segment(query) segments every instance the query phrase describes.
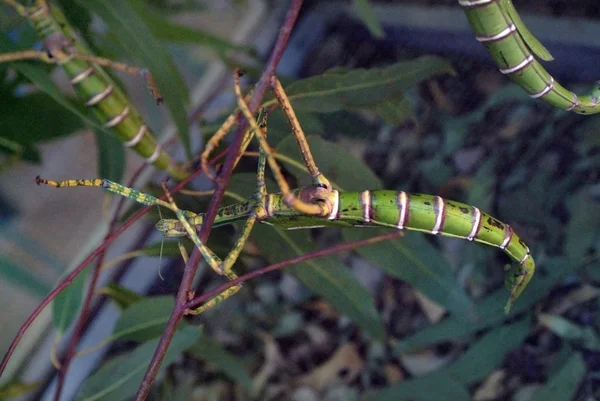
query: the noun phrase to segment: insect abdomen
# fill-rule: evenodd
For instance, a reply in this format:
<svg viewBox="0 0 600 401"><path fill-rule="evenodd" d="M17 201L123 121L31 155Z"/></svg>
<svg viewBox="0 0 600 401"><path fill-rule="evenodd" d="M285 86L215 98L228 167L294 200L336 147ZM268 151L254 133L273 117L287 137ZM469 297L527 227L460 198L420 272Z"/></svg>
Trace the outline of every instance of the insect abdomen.
<svg viewBox="0 0 600 401"><path fill-rule="evenodd" d="M431 234L465 239L501 248L515 261L519 262L530 252L527 247L513 231L510 226L499 221L493 217L475 207L454 201L449 201L434 195L408 193L403 191L376 190L357 192L342 192L339 196L339 211L338 220L351 221L358 226L371 225L384 226L425 232Z"/></svg>
<svg viewBox="0 0 600 401"><path fill-rule="evenodd" d="M600 112L598 88L593 90L592 95L579 97L556 82L535 57L530 47L525 41L519 30L521 28L526 29L521 22L516 22L511 15L512 5L506 0L459 0L459 4L463 7L477 40L485 46L498 66L501 73L507 75L518 84L533 98L539 98L554 106L568 111L572 110L578 113L587 114Z"/></svg>

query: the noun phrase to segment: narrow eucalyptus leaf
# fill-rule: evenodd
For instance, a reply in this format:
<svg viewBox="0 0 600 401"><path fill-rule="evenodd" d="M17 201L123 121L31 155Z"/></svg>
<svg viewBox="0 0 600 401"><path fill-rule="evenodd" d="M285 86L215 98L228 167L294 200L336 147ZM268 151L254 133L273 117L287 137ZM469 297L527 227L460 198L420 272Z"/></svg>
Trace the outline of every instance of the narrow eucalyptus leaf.
<svg viewBox="0 0 600 401"><path fill-rule="evenodd" d="M64 290L57 295L52 304L53 311L52 316L52 321L55 328L61 333L65 332L77 318L81 305L85 288L85 284L89 275L89 265L82 270Z"/></svg>
<svg viewBox="0 0 600 401"><path fill-rule="evenodd" d="M425 56L412 60L399 62L383 68L343 70L337 69L327 71L321 75L316 76L297 81L285 88L294 109L301 111L312 111L322 113L327 113L342 110L367 108L379 104L387 99L394 98L413 85L436 74L452 73L453 71L449 64L441 58L432 56Z"/></svg>
<svg viewBox="0 0 600 401"><path fill-rule="evenodd" d="M123 311L116 324L113 333L113 337L140 342L146 341L159 336L162 332L174 307L174 300L173 296L158 296L145 298L131 305Z"/></svg>
<svg viewBox="0 0 600 401"><path fill-rule="evenodd" d="M88 378L81 386L75 400L80 401L123 401L133 397L139 386L160 339L156 338L141 345L131 351L116 357L103 364L98 371ZM168 350L159 369L159 375L185 351L191 347L200 336L201 330L196 327L188 327L175 333L172 339Z"/></svg>

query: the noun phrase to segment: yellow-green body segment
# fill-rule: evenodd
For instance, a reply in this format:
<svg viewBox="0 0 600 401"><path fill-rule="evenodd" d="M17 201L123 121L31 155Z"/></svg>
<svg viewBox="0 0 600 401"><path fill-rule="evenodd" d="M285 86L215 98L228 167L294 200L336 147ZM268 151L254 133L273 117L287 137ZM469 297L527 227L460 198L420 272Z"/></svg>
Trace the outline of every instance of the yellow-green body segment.
<svg viewBox="0 0 600 401"><path fill-rule="evenodd" d="M145 123L137 110L128 100L127 96L123 92L105 72L100 66L73 56L73 54L86 55L87 51L77 39L60 10L50 5L44 0L37 0L35 5L25 9L27 16L43 43L48 56L63 68L78 95L85 101L85 105L93 110L95 115L104 128L114 134L128 147L159 169L168 171L170 175L177 179L183 179L189 174L182 166L173 162L169 154L165 152L157 142L154 135Z"/></svg>
<svg viewBox="0 0 600 401"><path fill-rule="evenodd" d="M548 61L553 59L549 52L529 31L520 18L510 0L457 0L464 10L478 41L485 46L499 68L500 72L508 76L523 88L532 98L539 98L558 108L583 114L600 113L600 91L597 86L589 96L578 96L557 83L540 63L537 58Z"/></svg>

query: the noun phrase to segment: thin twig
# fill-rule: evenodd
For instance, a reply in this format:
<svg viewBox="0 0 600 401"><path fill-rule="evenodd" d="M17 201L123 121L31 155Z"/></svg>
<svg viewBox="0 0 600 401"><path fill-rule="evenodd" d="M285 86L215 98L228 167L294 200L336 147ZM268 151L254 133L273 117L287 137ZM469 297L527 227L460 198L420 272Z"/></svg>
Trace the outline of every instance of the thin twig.
<svg viewBox="0 0 600 401"><path fill-rule="evenodd" d="M219 294L233 286L273 271L281 269L287 266L322 257L332 254L344 251L349 250L387 240L393 239L404 235L403 231L398 230L366 239L341 244L302 255L267 266L256 270L229 281L220 286L189 301L186 306L187 309L194 309Z"/></svg>
<svg viewBox="0 0 600 401"><path fill-rule="evenodd" d="M195 248L185 268L176 299L176 303L153 356L134 400L141 401L146 399L163 360L178 323L186 310L186 305L190 288L199 263L201 259L201 253ZM293 0L280 31L272 54L250 100L249 107L252 113L256 113L268 88L270 81L284 52L303 1L299 0ZM238 157L244 134L248 125L247 120L242 120L238 126L234 139L226 158L222 172L216 179L215 193L211 199L199 236L200 240L206 243L213 224L219 206L232 173L233 167Z"/></svg>

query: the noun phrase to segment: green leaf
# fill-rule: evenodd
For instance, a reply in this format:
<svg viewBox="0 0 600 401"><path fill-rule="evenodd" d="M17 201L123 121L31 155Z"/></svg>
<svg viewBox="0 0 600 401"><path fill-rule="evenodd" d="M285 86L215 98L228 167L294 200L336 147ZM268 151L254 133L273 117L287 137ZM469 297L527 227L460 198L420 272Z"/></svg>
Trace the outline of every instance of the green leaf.
<svg viewBox="0 0 600 401"><path fill-rule="evenodd" d="M192 355L200 360L211 364L216 367L228 377L243 387L248 392L252 391L253 383L248 371L248 367L237 357L224 349L221 344L205 336L203 336L188 350Z"/></svg>
<svg viewBox="0 0 600 401"><path fill-rule="evenodd" d="M396 98L387 99L372 106L371 111L378 115L388 124L396 126L410 119L414 120L415 118L409 102L401 95Z"/></svg>
<svg viewBox="0 0 600 401"><path fill-rule="evenodd" d="M21 287L29 293L40 298L48 294L51 290L51 288L48 284L41 280L26 267L18 265L1 255L0 256L0 277L2 277L2 281Z"/></svg>
<svg viewBox="0 0 600 401"><path fill-rule="evenodd" d="M581 260L587 255L590 250L598 249L600 246L600 209L590 193L590 187L584 187L578 192L570 196L568 200L569 209L571 213L571 218L566 229L566 240L565 247L567 255L574 260Z"/></svg>
<svg viewBox="0 0 600 401"><path fill-rule="evenodd" d="M486 377L502 364L509 352L520 346L528 334L531 327L531 317L527 315L527 318L491 330L470 346L468 350L464 353L453 363L442 371L458 380L459 382L468 386L472 385L480 381Z"/></svg>
<svg viewBox="0 0 600 401"><path fill-rule="evenodd" d="M325 114L319 114L315 113L315 116L319 118L323 127L322 131L327 139L335 138L341 136L352 138L361 139L365 138L365 133L369 132L372 128L366 121L353 112L342 110L341 111ZM303 120L299 120L302 122L302 127L305 128L304 125ZM312 131L305 130L307 133Z"/></svg>
<svg viewBox="0 0 600 401"><path fill-rule="evenodd" d="M335 189L346 191L355 191L369 189L377 189L382 188L382 184L378 177L359 159L349 153L338 144L328 141L316 136L308 136L307 140L319 169L329 180ZM284 160L279 160L291 173L295 175L301 186L311 185L312 182L305 168L301 154L294 136L290 134L277 145L276 153L288 158Z"/></svg>
<svg viewBox="0 0 600 401"><path fill-rule="evenodd" d="M353 6L358 16L362 20L369 31L374 37L380 39L385 37L383 29L375 13L368 0L353 0Z"/></svg>
<svg viewBox="0 0 600 401"><path fill-rule="evenodd" d="M57 295L52 304L53 311L52 316L53 324L59 333L64 333L71 325L75 321L82 303L85 286L89 272L89 263L73 280L64 290Z"/></svg>
<svg viewBox="0 0 600 401"><path fill-rule="evenodd" d="M353 276L345 265L334 257L331 256L308 261L294 265L287 270L301 281L305 286L331 303L337 310L346 315L360 327L376 339L381 341L385 339L386 334L377 314L373 297ZM252 233L252 238L267 259L273 263L308 253L316 248L310 239L308 230L286 231L264 225L260 225L255 227Z"/></svg>
<svg viewBox="0 0 600 401"><path fill-rule="evenodd" d="M17 143L30 146L70 135L83 128L82 120L42 93L34 93L23 97L0 96L0 109L2 109L2 117L0 121L0 136L7 140L13 141Z"/></svg>
<svg viewBox="0 0 600 401"><path fill-rule="evenodd" d="M505 319L531 309L535 303L542 299L561 278L573 271L575 265L562 258L549 259L543 267L550 273L546 275L535 275L522 295L514 305L509 316L504 315L503 308L508 296L506 289L501 289L475 302L475 315L479 317L476 323L466 324L461 316L452 315L439 322L403 339L397 345L394 351L399 353L417 350L446 341L463 338L485 328L491 327L502 323Z"/></svg>
<svg viewBox="0 0 600 401"><path fill-rule="evenodd" d="M47 71L42 68L29 63L19 62L11 63L11 65L24 75L41 90L47 94L59 104L74 114L87 123L96 128L102 130L106 130L91 114L80 105L73 102L64 96L51 79ZM0 34L0 53L12 52L21 50L13 45L5 34ZM39 111L30 107L30 112L33 110ZM60 120L54 120L55 122ZM52 126L53 124L48 125Z"/></svg>
<svg viewBox="0 0 600 401"><path fill-rule="evenodd" d="M17 144L17 143L0 138L0 151L8 155L9 155L0 167L1 168L10 165L11 160L23 160L31 163L40 164L41 162L41 156L38 150L34 146Z"/></svg>
<svg viewBox="0 0 600 401"><path fill-rule="evenodd" d="M172 60L171 56L160 43L155 40L149 28L128 4L121 0L77 0L80 4L98 14L107 25L109 29L119 40L123 48L127 50L128 54L138 65L148 69L152 74L170 112L188 156L191 158L191 152L186 112L187 94L187 88Z"/></svg>
<svg viewBox="0 0 600 401"><path fill-rule="evenodd" d="M178 24L172 22L167 18L158 10L149 3L138 0L129 0L129 4L144 21L156 39L172 43L206 45L213 48L222 58L227 51L232 51L249 50L249 49L218 37L208 32Z"/></svg>
<svg viewBox="0 0 600 401"><path fill-rule="evenodd" d="M123 311L116 324L113 332L112 337L141 342L146 341L159 336L163 331L175 304L174 296L159 296L145 298L133 304Z"/></svg>
<svg viewBox="0 0 600 401"><path fill-rule="evenodd" d="M474 305L452 273L450 265L446 262L438 250L427 241L424 234L418 233L406 233L405 237L359 248L355 251L379 267L390 275L405 281L431 299L448 309L462 321L473 321L477 318ZM345 241L355 241L368 238L389 230L377 230L355 229L345 229L343 233Z"/></svg>
<svg viewBox="0 0 600 401"><path fill-rule="evenodd" d="M520 345L526 337L531 326L531 317L513 323L490 331L478 340L452 364L437 371L415 379L407 380L382 391L369 401L379 401L412 399L419 400L443 400L472 399L465 395L466 387L475 384L486 377L503 362L509 352Z"/></svg>
<svg viewBox="0 0 600 401"><path fill-rule="evenodd" d="M26 383L18 379L14 379L0 386L0 400L4 401L5 400L17 399L17 398L21 399L25 397L28 393L32 393L40 388L41 384L40 382Z"/></svg>
<svg viewBox="0 0 600 401"><path fill-rule="evenodd" d="M397 98L402 92L416 83L437 74L452 73L452 69L448 63L439 57L427 56L412 60L399 62L385 68L359 69L350 70L334 69L327 71L321 75L294 82L285 89L295 110L325 113L350 109L357 110L374 106L390 98ZM274 104L273 100L267 104Z"/></svg>
<svg viewBox="0 0 600 401"><path fill-rule="evenodd" d="M94 374L83 383L76 397L76 401L122 401L133 397L139 386L158 343L158 338L141 345L132 351L116 357L107 362ZM167 366L179 358L181 354L192 346L197 340L201 332L198 327L188 327L175 333L159 370L158 375L160 376Z"/></svg>
<svg viewBox="0 0 600 401"><path fill-rule="evenodd" d="M567 401L572 400L575 394L586 374L586 367L584 361L579 353L574 353L567 361L553 376L549 377L547 382L542 388L535 392L534 396L529 400L534 401L545 401L549 400L556 401Z"/></svg>
<svg viewBox="0 0 600 401"><path fill-rule="evenodd" d="M119 139L113 135L109 135L97 130L95 132L96 136L98 167L98 176L116 182L121 182L125 169L125 151L123 145Z"/></svg>
<svg viewBox="0 0 600 401"><path fill-rule="evenodd" d="M540 323L547 328L560 337L566 340L581 342L586 349L596 350L600 350L600 339L592 327L585 327L575 324L560 316L545 314L540 314L538 317Z"/></svg>
<svg viewBox="0 0 600 401"><path fill-rule="evenodd" d="M463 401L470 401L471 397L467 388L456 380L442 374L436 373L400 383L378 392L375 396L367 398L367 401L438 401L442 400Z"/></svg>
<svg viewBox="0 0 600 401"><path fill-rule="evenodd" d="M104 287L97 290L97 294L102 294L107 296L122 310L126 309L133 304L145 298L144 297L135 292L128 289L118 284L114 283L110 283Z"/></svg>

